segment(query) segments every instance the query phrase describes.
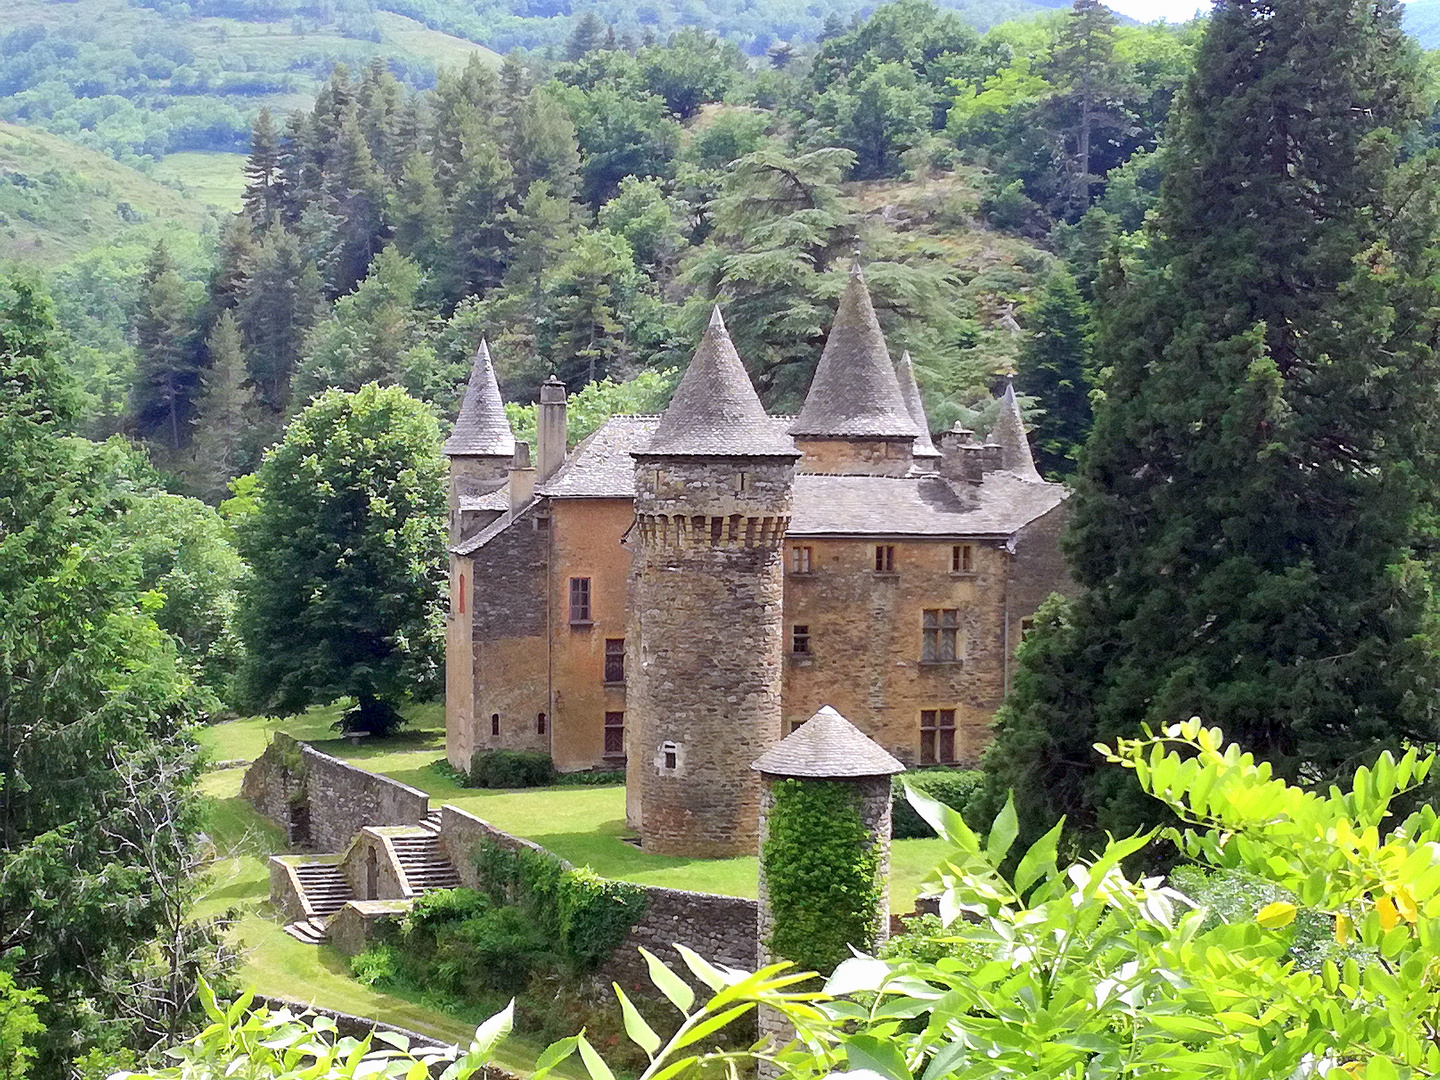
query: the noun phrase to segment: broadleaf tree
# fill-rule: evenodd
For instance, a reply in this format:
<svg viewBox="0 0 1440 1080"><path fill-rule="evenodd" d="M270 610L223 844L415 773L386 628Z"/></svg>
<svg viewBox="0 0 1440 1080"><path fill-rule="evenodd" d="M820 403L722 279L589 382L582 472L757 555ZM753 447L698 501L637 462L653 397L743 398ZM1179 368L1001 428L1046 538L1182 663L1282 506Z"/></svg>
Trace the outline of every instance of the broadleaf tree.
<svg viewBox="0 0 1440 1080"><path fill-rule="evenodd" d="M282 440L267 453L258 473L257 507L237 527L239 548L252 569L241 594L240 625L246 649L240 688L254 709L285 715L352 696L358 704L343 720L347 728L382 733L400 723L398 707L406 701L431 699L440 690L443 643L445 495L438 426L429 409L400 389L371 383L350 394L332 388L317 397L289 426Z"/></svg>

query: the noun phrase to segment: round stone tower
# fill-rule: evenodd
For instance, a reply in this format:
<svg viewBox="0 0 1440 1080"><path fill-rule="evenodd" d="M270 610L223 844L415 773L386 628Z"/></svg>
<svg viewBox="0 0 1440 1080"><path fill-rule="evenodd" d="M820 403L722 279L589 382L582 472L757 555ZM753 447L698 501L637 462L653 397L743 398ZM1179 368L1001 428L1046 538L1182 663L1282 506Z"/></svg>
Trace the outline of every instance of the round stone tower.
<svg viewBox="0 0 1440 1080"><path fill-rule="evenodd" d="M667 855L724 856L756 853L760 787L748 764L779 740L781 727L783 543L789 519L797 453L783 426L765 413L716 309L691 363L647 448L635 454L635 516L629 626L627 788L639 798L638 827L645 850Z"/></svg>

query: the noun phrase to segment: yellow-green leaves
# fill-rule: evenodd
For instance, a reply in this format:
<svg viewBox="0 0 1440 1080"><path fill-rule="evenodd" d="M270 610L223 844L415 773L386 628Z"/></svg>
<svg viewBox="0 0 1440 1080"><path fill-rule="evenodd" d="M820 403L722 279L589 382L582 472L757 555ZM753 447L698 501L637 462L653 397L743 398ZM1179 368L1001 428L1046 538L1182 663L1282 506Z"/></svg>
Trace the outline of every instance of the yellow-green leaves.
<svg viewBox="0 0 1440 1080"><path fill-rule="evenodd" d="M1267 929L1276 929L1288 926L1295 920L1297 909L1295 904L1283 901L1275 901L1264 906L1257 912L1256 920L1259 925Z"/></svg>

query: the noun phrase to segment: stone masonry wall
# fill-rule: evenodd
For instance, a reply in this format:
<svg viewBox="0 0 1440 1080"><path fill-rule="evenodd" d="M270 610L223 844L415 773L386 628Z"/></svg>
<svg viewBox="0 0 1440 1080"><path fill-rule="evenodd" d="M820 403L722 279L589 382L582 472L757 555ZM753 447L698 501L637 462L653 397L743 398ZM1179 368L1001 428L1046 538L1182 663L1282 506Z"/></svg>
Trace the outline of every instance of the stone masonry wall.
<svg viewBox="0 0 1440 1080"><path fill-rule="evenodd" d="M429 798L424 792L380 775L374 774L322 753L279 732L264 753L248 769L242 782L242 795L264 816L287 830L294 827L296 807L308 808L309 841L292 838L292 846L322 851L342 851L362 826L418 825L429 813Z"/></svg>
<svg viewBox="0 0 1440 1080"><path fill-rule="evenodd" d="M814 474L855 474L905 476L913 466L913 440L908 438L898 439L865 439L853 437L830 439L800 438L796 440L797 447L805 454L800 463L801 472Z"/></svg>
<svg viewBox="0 0 1440 1080"><path fill-rule="evenodd" d="M756 960L757 904L754 900L646 886L646 911L625 940L602 966L599 975L604 981L615 980L626 988L651 986L645 961L637 950L643 946L688 979L690 974L672 945L679 941L713 962L753 970ZM472 852L486 839L512 851L522 848L545 851L529 840L511 835L466 812L447 804L441 807L441 847L467 887L483 888Z"/></svg>
<svg viewBox="0 0 1440 1080"><path fill-rule="evenodd" d="M791 508L794 462L787 459L681 459L637 458L634 594L627 637L627 702L635 722L629 734L627 784L640 792L639 829L646 851L662 854L709 856L752 854L756 851L759 789L749 764L780 738L783 589L781 550Z"/></svg>

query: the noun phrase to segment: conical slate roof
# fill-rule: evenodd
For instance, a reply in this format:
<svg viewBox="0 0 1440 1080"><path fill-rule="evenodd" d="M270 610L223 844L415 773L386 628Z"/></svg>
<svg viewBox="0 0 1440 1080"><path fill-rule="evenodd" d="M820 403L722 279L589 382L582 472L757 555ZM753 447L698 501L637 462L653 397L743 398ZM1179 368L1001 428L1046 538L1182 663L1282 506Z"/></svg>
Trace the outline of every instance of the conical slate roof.
<svg viewBox="0 0 1440 1080"><path fill-rule="evenodd" d="M1001 446L1001 469L1029 481L1041 482L1042 478L1036 469L1012 385L1007 384L998 418L988 440Z"/></svg>
<svg viewBox="0 0 1440 1080"><path fill-rule="evenodd" d="M905 766L855 727L829 705L823 707L811 718L752 764L752 769L766 774L790 777L839 778L889 775L905 771Z"/></svg>
<svg viewBox="0 0 1440 1080"><path fill-rule="evenodd" d="M791 431L793 435L821 437L919 437L920 431L908 410L858 263L853 264L848 282L802 409Z"/></svg>
<svg viewBox="0 0 1440 1080"><path fill-rule="evenodd" d="M758 456L799 457L793 443L767 415L728 334L717 305L692 360L644 453L648 455Z"/></svg>
<svg viewBox="0 0 1440 1080"><path fill-rule="evenodd" d="M443 446L443 453L449 456L512 456L515 448L515 440L505 413L487 343L482 339L475 354L470 378L453 432Z"/></svg>
<svg viewBox="0 0 1440 1080"><path fill-rule="evenodd" d="M910 354L905 351L896 369L903 399L910 417L921 430L913 445L912 456L919 458L938 458L942 456L933 444L928 426L928 422L914 373Z"/></svg>

